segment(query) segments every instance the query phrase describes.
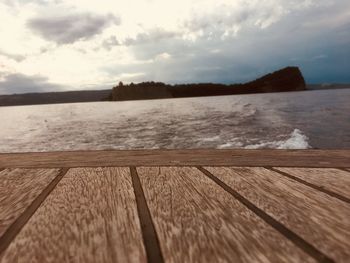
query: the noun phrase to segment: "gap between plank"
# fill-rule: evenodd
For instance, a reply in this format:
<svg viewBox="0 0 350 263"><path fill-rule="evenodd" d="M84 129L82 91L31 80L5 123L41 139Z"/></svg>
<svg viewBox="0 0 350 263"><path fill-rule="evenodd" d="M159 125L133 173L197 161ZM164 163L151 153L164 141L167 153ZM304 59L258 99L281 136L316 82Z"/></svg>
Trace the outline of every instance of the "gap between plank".
<svg viewBox="0 0 350 263"><path fill-rule="evenodd" d="M134 192L136 200L138 213L141 227L142 235L145 247L148 262L160 263L164 262L163 256L161 251L158 237L152 219L145 197L139 177L137 172L136 167L130 167L130 171L131 175Z"/></svg>
<svg viewBox="0 0 350 263"><path fill-rule="evenodd" d="M311 244L306 241L301 237L276 220L272 217L256 206L229 186L223 182L203 167L198 167L196 168L230 194L251 211L277 231L310 256L319 262L335 262L330 258L324 254L316 248Z"/></svg>
<svg viewBox="0 0 350 263"><path fill-rule="evenodd" d="M44 202L47 197L53 190L63 177L67 173L69 169L67 168L62 168L58 174L30 205L24 211L10 226L0 238L0 259L1 255L7 248L15 238L17 235L25 225L40 206Z"/></svg>
<svg viewBox="0 0 350 263"><path fill-rule="evenodd" d="M303 184L314 189L324 193L328 195L338 199L342 201L350 204L350 199L346 197L332 191L325 189L324 187L315 185L300 178L289 174L272 167L264 167L264 168L280 174L291 179Z"/></svg>

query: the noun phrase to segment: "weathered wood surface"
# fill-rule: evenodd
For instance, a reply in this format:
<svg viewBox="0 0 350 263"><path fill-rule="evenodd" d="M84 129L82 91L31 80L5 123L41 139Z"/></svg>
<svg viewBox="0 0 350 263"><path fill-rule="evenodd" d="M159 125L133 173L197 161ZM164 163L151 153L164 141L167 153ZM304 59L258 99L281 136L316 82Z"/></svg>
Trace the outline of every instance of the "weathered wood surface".
<svg viewBox="0 0 350 263"><path fill-rule="evenodd" d="M135 198L128 168L99 168L95 169L81 168L69 170L53 191L24 227L1 257L1 262L146 262L146 259L136 207Z"/></svg>
<svg viewBox="0 0 350 263"><path fill-rule="evenodd" d="M276 170L281 171L286 173L323 188L340 194L350 199L350 173L342 170L336 169L322 169L312 168L314 169L306 168L275 168Z"/></svg>
<svg viewBox="0 0 350 263"><path fill-rule="evenodd" d="M137 150L130 151L58 152L50 153L0 154L0 262L148 262L256 262L333 262L347 262L350 257L350 204L349 200L350 174L350 151L295 150Z"/></svg>
<svg viewBox="0 0 350 263"><path fill-rule="evenodd" d="M152 168L143 167L137 169L159 238L161 248L166 262L304 262L310 262L314 260L253 213L198 170L194 168L169 168Z"/></svg>
<svg viewBox="0 0 350 263"><path fill-rule="evenodd" d="M40 194L58 174L60 169L6 169L0 172L0 237L6 232L11 224L17 219Z"/></svg>
<svg viewBox="0 0 350 263"><path fill-rule="evenodd" d="M244 168L234 167L232 168L206 167L206 169L233 189L238 192L250 201L313 245L322 252L338 262L348 262L350 255L350 204L339 200L275 172L262 168Z"/></svg>
<svg viewBox="0 0 350 263"><path fill-rule="evenodd" d="M92 151L70 152L29 153L0 154L0 168L25 167L89 167L122 166L268 166L291 167L328 167L333 168L337 167L350 168L350 150L271 150L267 149L261 150L225 150L202 149L198 150L144 150L122 151Z"/></svg>

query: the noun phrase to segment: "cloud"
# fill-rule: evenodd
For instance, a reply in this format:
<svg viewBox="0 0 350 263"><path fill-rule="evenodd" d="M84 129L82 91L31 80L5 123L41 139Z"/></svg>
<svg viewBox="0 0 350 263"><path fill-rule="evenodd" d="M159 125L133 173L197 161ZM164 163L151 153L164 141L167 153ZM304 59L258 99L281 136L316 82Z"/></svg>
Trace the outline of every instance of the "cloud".
<svg viewBox="0 0 350 263"><path fill-rule="evenodd" d="M30 1L26 0L4 0L4 4L8 5L9 6L21 5L25 4L29 4L29 2L34 3L40 5L46 5L57 4L62 2L62 0L50 0L52 1L46 0L34 0Z"/></svg>
<svg viewBox="0 0 350 263"><path fill-rule="evenodd" d="M102 44L102 45L106 50L110 51L113 47L118 46L122 45L121 44L118 40L116 36L110 36L110 37L104 40Z"/></svg>
<svg viewBox="0 0 350 263"><path fill-rule="evenodd" d="M316 55L308 58L309 57L298 58L300 57L296 58L292 58L290 59L291 61L302 62L312 62L320 60L326 59L329 57L325 54L318 54L320 55Z"/></svg>
<svg viewBox="0 0 350 263"><path fill-rule="evenodd" d="M47 77L42 76L38 75L30 76L18 73L14 74L10 74L3 76L3 80L0 80L0 94L28 93L31 92L45 92L63 90L68 88L62 85L50 83Z"/></svg>
<svg viewBox="0 0 350 263"><path fill-rule="evenodd" d="M292 0L288 1L282 0L258 1L235 0L230 2L226 1L219 1L218 5L213 5L209 8L199 9L199 11L195 12L184 22L184 26L187 30L187 34L190 39L195 39L199 37L203 37L211 39L220 38L236 37L238 33L244 30L248 30L254 28L265 29L277 23L290 13L297 10L309 8L314 2L311 0Z"/></svg>
<svg viewBox="0 0 350 263"><path fill-rule="evenodd" d="M133 38L127 38L123 43L123 44L128 46L135 45L139 45L157 42L162 40L169 39L176 37L178 33L165 30L161 28L153 28L146 32L141 33L137 34L137 36Z"/></svg>
<svg viewBox="0 0 350 263"><path fill-rule="evenodd" d="M329 78L333 83L337 78L342 81L350 80L349 70L350 52L330 52L334 50L346 50L345 45L350 43L350 39L344 26L345 17L349 14L349 5L345 1L336 3L332 1L290 1L276 1L253 2L256 4L237 6L219 5L215 8L197 11L177 32L158 38L159 32L168 32L164 29L148 30L136 36L126 43L136 59L145 61L144 64L125 66L111 65L118 72L129 72L140 71L144 72L144 80L150 80L170 82L224 82L228 83L248 81L257 77L286 66L300 66L307 81L311 83L324 82ZM333 13L332 27L316 26L312 28L303 26L310 21L327 21L326 17ZM163 53L170 54L172 59L160 61L154 58ZM300 60L290 60L294 57Z"/></svg>
<svg viewBox="0 0 350 263"><path fill-rule="evenodd" d="M14 54L6 52L0 49L0 57L1 55L13 60L15 60L17 62L21 62L26 59L26 56L18 54Z"/></svg>
<svg viewBox="0 0 350 263"><path fill-rule="evenodd" d="M192 16L189 20L185 21L184 25L187 30L187 34L192 38L203 37L208 37L213 38L231 35L235 36L242 27L242 26L248 22L250 18L254 18L256 16L254 14L255 10L248 6L239 5L235 7L229 6L225 4L217 7L209 11L196 13Z"/></svg>
<svg viewBox="0 0 350 263"><path fill-rule="evenodd" d="M113 35L103 40L102 44L101 44L104 49L109 51L113 49L113 48L117 46L122 47L122 46L133 49L133 47L137 47L145 49L145 53L147 53L148 47L146 46L151 46L155 44L159 47L159 43L162 43L170 41L175 41L177 37L181 37L181 33L180 35L179 32L168 31L164 29L156 27L158 28L153 28L141 33L136 34L134 37L128 37L123 40L119 40L115 35ZM152 57L154 52L153 51L151 56L147 56L148 58Z"/></svg>
<svg viewBox="0 0 350 263"><path fill-rule="evenodd" d="M120 19L113 15L106 15L104 16L87 13L82 14L73 14L61 16L53 17L43 17L33 18L28 21L27 24L31 30L45 39L51 41L55 42L58 44L70 44L80 40L87 40L100 33L107 27L112 24L120 24Z"/></svg>
<svg viewBox="0 0 350 263"><path fill-rule="evenodd" d="M346 0L181 0L174 1L148 0L110 1L106 0L5 0L0 3L0 16L2 20L0 30L2 38L0 42L0 71L20 73L27 77L44 75L56 83L68 83L72 87L80 89L122 81L143 81L151 80L169 82L244 82L284 66L300 66L305 76L307 82L331 82L335 81L350 82L350 55L349 51L350 37L350 2Z"/></svg>

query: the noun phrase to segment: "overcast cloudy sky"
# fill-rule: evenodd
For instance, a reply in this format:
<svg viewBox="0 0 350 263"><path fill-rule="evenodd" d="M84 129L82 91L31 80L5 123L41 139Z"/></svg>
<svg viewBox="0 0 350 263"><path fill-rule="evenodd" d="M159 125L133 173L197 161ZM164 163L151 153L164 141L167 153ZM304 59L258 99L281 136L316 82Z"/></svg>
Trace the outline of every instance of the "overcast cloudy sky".
<svg viewBox="0 0 350 263"><path fill-rule="evenodd" d="M0 94L41 91L95 89L110 88L119 81L134 82L153 80L173 83L196 82L243 82L288 65L300 66L308 83L350 83L350 0L132 0L125 1L117 0L0 0Z"/></svg>

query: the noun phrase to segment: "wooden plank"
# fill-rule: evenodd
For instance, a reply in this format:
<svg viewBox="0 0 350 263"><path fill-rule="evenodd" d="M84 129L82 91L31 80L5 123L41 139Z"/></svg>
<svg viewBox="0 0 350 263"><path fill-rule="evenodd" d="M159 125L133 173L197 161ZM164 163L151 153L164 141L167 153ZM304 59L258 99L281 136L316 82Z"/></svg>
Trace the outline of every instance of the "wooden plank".
<svg viewBox="0 0 350 263"><path fill-rule="evenodd" d="M271 216L285 225L325 254L339 262L346 262L350 257L350 220L350 206L346 203L295 181L275 172L262 168L240 168L236 167L230 168L224 168L206 167L207 170Z"/></svg>
<svg viewBox="0 0 350 263"><path fill-rule="evenodd" d="M303 262L314 260L262 220L238 201L195 168L183 167L164 167L160 168L142 167L137 169L158 235L165 262L273 262Z"/></svg>
<svg viewBox="0 0 350 263"><path fill-rule="evenodd" d="M17 219L11 224L0 238L0 255L5 251L17 235L32 216L43 202L56 186L66 173L70 169L66 168L62 168L59 173L37 197L33 201Z"/></svg>
<svg viewBox="0 0 350 263"><path fill-rule="evenodd" d="M274 168L277 170L283 172L301 179L305 181L328 190L339 194L345 197L350 201L350 173L342 170L337 169L313 168Z"/></svg>
<svg viewBox="0 0 350 263"><path fill-rule="evenodd" d="M16 220L26 209L40 194L59 173L59 169L6 169L0 172L0 238Z"/></svg>
<svg viewBox="0 0 350 263"><path fill-rule="evenodd" d="M146 262L146 259L137 212L134 193L128 168L98 168L94 169L82 168L70 169L66 175L60 182L2 255L2 262Z"/></svg>
<svg viewBox="0 0 350 263"><path fill-rule="evenodd" d="M327 167L331 168L342 167L349 167L350 159L350 150L272 150L268 149L260 150L226 150L204 149L196 150L139 150L117 151L89 151L67 152L33 153L24 153L0 154L0 168L23 167L88 167L141 166L262 166L295 167Z"/></svg>

